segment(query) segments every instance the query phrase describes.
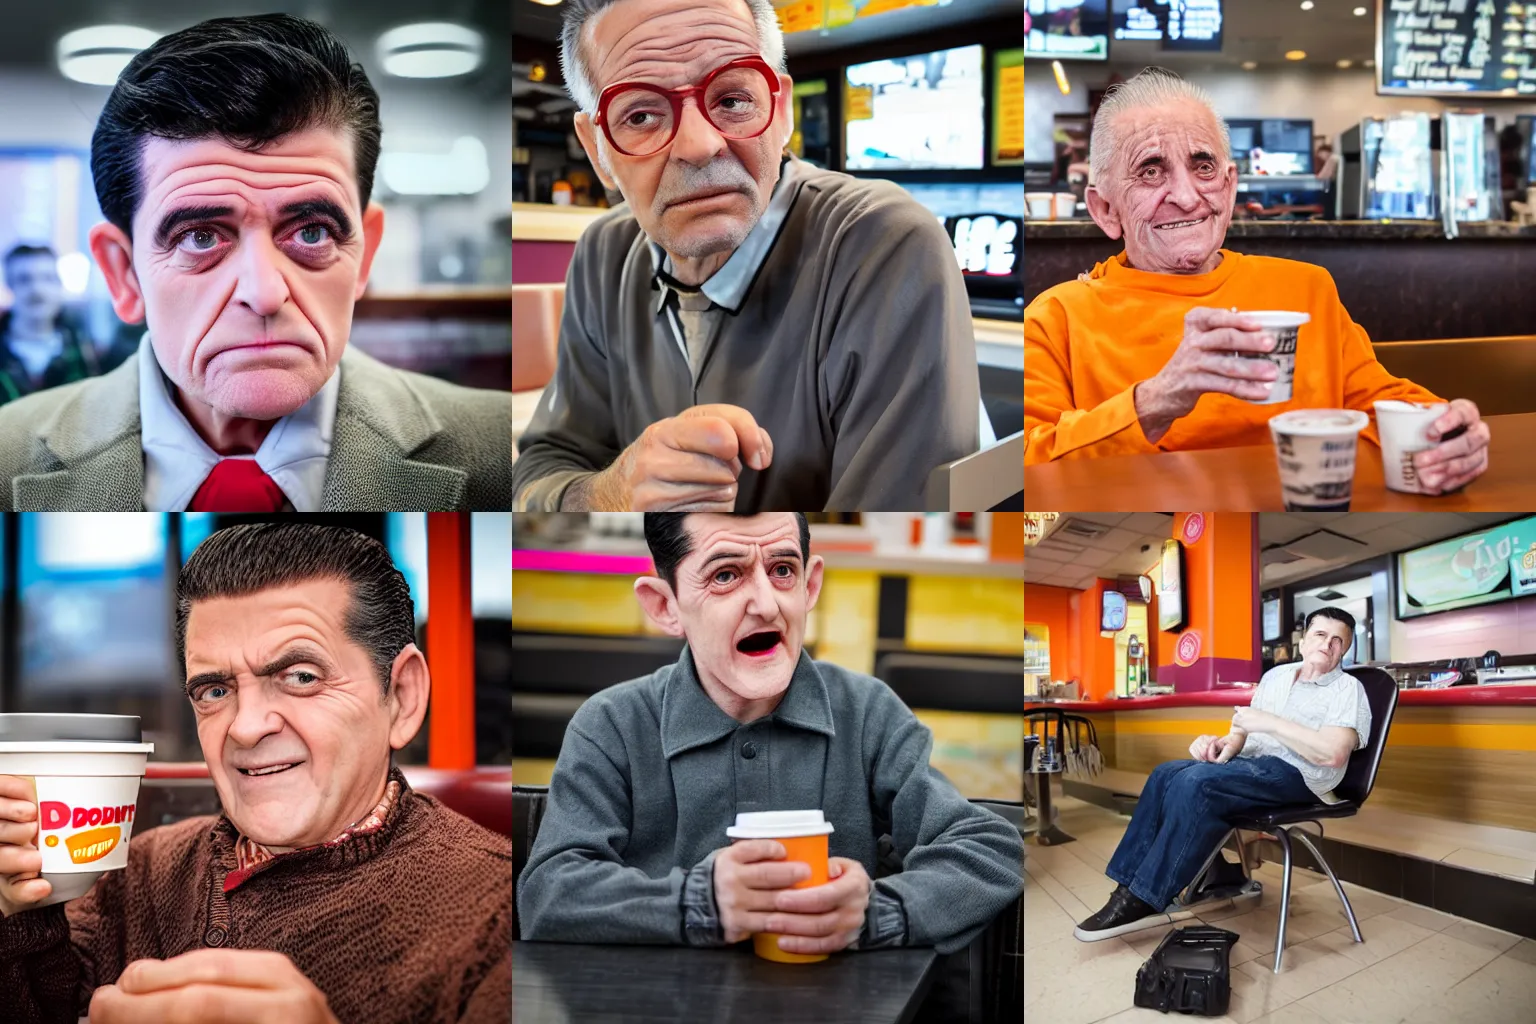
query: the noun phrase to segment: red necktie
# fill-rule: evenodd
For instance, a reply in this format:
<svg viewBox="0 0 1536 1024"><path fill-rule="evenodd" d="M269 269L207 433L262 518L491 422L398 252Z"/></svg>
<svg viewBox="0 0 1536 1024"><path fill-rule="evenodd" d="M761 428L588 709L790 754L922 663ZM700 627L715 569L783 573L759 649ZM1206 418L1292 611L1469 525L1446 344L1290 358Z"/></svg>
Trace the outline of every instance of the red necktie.
<svg viewBox="0 0 1536 1024"><path fill-rule="evenodd" d="M282 510L286 496L276 483L260 467L254 459L224 459L218 462L194 495L187 511L230 512L273 512Z"/></svg>

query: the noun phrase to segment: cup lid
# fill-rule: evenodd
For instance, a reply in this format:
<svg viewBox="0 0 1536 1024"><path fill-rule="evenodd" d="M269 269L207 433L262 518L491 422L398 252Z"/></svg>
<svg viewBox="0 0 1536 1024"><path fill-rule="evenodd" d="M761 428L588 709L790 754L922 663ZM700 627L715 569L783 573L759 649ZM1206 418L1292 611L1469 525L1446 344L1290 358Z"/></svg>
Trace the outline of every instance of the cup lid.
<svg viewBox="0 0 1536 1024"><path fill-rule="evenodd" d="M736 824L726 829L728 837L739 839L780 838L829 834L834 830L820 809L740 813L736 817Z"/></svg>
<svg viewBox="0 0 1536 1024"><path fill-rule="evenodd" d="M1310 314L1305 312L1289 311L1255 311L1239 310L1238 315L1251 319L1266 328L1280 328L1297 327L1310 322Z"/></svg>
<svg viewBox="0 0 1536 1024"><path fill-rule="evenodd" d="M17 713L13 714L0 714L0 742L66 741L138 743L142 742L141 719L137 716L90 714L48 714Z"/></svg>
<svg viewBox="0 0 1536 1024"><path fill-rule="evenodd" d="M1377 400L1373 404L1378 415L1384 412L1389 413L1424 413L1432 411L1439 413L1449 408L1449 402L1412 402L1400 400Z"/></svg>
<svg viewBox="0 0 1536 1024"><path fill-rule="evenodd" d="M1363 412L1356 410L1322 409L1300 409L1279 414L1268 421L1273 432L1295 435L1318 436L1334 436L1359 432L1369 424L1369 417Z"/></svg>

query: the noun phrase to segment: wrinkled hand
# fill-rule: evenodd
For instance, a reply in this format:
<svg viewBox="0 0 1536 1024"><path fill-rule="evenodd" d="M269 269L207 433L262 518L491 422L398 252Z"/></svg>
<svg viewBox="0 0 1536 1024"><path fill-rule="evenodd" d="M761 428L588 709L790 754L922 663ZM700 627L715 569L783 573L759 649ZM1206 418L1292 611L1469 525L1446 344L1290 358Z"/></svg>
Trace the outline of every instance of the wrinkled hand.
<svg viewBox="0 0 1536 1024"><path fill-rule="evenodd" d="M871 885L868 875L860 862L846 858L834 857L829 859L828 874L831 881L818 886L780 891L775 898L775 912L768 915L764 931L780 933L779 946L783 951L802 954L832 953L845 948L857 940L862 931L869 902Z"/></svg>
<svg viewBox="0 0 1536 1024"><path fill-rule="evenodd" d="M770 931L766 923L775 906L775 897L781 891L810 877L810 868L804 862L785 862L786 849L775 840L743 840L719 851L714 859L714 883L715 897L725 941L731 945L757 932Z"/></svg>
<svg viewBox="0 0 1536 1024"><path fill-rule="evenodd" d="M1232 723L1233 728L1242 730L1246 733L1260 733L1273 731L1273 727L1277 722L1282 721L1279 717L1271 713L1255 709L1250 706L1240 706L1234 708Z"/></svg>
<svg viewBox="0 0 1536 1024"><path fill-rule="evenodd" d="M38 833L38 811L34 781L31 777L0 775L0 916L7 917L27 909L52 894L51 884L39 877L42 867L42 857L36 845Z"/></svg>
<svg viewBox="0 0 1536 1024"><path fill-rule="evenodd" d="M1487 423L1481 420L1477 406L1468 399L1457 399L1452 401L1448 410L1429 427L1427 434L1430 440L1438 442L1436 447L1413 455L1416 474L1426 493L1443 494L1456 490L1485 472L1488 467L1488 448L1491 432ZM1449 440L1443 440L1444 436L1459 428L1465 428L1464 432Z"/></svg>
<svg viewBox="0 0 1536 1024"><path fill-rule="evenodd" d="M596 475L590 484L589 499L592 510L625 511L734 511L738 478L744 464L760 471L772 463L773 442L746 409L726 404L693 406L676 416L654 422L606 469Z"/></svg>
<svg viewBox="0 0 1536 1024"><path fill-rule="evenodd" d="M1220 393L1251 401L1267 398L1279 373L1270 360L1247 358L1232 353L1238 352L1267 353L1275 347L1275 339L1254 321L1238 313L1199 306L1185 315L1185 336L1171 358L1155 376L1136 385L1134 392L1135 408L1147 441L1156 444L1176 420L1190 413L1204 393Z"/></svg>
<svg viewBox="0 0 1536 1024"><path fill-rule="evenodd" d="M325 995L308 980L287 957L277 952L226 949L202 949L167 960L137 960L126 967L115 984L96 989L88 1011L91 1024L328 1024L340 1024L330 1011Z"/></svg>

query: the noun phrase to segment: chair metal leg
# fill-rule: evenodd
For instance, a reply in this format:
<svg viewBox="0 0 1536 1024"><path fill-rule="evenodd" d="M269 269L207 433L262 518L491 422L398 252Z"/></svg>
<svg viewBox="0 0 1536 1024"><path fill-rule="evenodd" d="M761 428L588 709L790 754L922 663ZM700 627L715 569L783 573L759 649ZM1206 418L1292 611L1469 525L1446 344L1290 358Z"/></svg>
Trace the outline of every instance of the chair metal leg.
<svg viewBox="0 0 1536 1024"><path fill-rule="evenodd" d="M1275 829L1274 835L1283 849L1283 869L1282 892L1273 972L1277 974L1281 972L1285 941L1285 936L1291 887L1291 879L1293 860L1291 838L1287 827L1282 826Z"/></svg>
<svg viewBox="0 0 1536 1024"><path fill-rule="evenodd" d="M1216 845L1196 875L1183 891L1183 895L1192 895L1196 890L1225 846L1233 830L1229 830L1228 834ZM1179 905L1179 898L1175 896L1175 905Z"/></svg>
<svg viewBox="0 0 1536 1024"><path fill-rule="evenodd" d="M1233 829L1231 834L1235 838L1240 856L1241 864L1245 875L1251 879L1252 875L1252 871L1249 864L1246 845L1243 838L1241 829Z"/></svg>
<svg viewBox="0 0 1536 1024"><path fill-rule="evenodd" d="M1298 829L1296 838L1300 839L1326 873L1340 899L1350 924L1354 939L1357 943L1364 941L1356 918L1349 900L1334 872L1306 831Z"/></svg>

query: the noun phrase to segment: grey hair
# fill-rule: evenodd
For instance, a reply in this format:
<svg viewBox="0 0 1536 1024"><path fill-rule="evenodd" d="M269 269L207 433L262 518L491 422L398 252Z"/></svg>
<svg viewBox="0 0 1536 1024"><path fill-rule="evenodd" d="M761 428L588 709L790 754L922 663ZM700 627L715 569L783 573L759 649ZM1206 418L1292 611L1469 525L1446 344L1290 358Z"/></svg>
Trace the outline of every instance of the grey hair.
<svg viewBox="0 0 1536 1024"><path fill-rule="evenodd" d="M590 115L596 113L599 93L593 84L582 49L582 36L588 24L618 0L565 0L560 55L563 78L570 94L582 111ZM771 0L743 0L750 10L756 27L760 53L766 63L779 72L786 71L783 35Z"/></svg>
<svg viewBox="0 0 1536 1024"><path fill-rule="evenodd" d="M1114 126L1116 120L1128 111L1159 107L1183 101L1192 101L1206 108L1211 114L1221 135L1224 158L1231 159L1230 133L1226 121L1216 110L1212 99L1204 89L1163 68L1149 67L1127 81L1111 87L1106 93L1095 116L1090 145L1090 172L1094 183L1099 183L1108 170L1118 145L1118 139Z"/></svg>

